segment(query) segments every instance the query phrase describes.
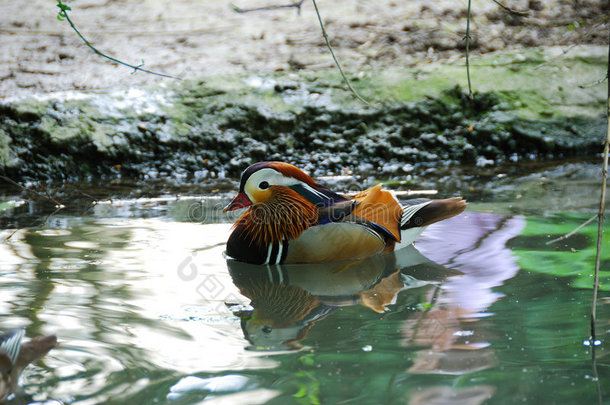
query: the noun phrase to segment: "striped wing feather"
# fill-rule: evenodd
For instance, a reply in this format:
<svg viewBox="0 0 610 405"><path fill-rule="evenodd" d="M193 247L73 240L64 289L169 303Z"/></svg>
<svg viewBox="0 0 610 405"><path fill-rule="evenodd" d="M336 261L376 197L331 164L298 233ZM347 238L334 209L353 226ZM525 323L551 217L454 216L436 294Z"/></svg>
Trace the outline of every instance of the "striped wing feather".
<svg viewBox="0 0 610 405"><path fill-rule="evenodd" d="M400 229L403 230L419 227L424 227L439 221L453 217L463 212L468 204L460 197L453 198L436 200L420 199L409 200L403 208L403 212L402 216Z"/></svg>

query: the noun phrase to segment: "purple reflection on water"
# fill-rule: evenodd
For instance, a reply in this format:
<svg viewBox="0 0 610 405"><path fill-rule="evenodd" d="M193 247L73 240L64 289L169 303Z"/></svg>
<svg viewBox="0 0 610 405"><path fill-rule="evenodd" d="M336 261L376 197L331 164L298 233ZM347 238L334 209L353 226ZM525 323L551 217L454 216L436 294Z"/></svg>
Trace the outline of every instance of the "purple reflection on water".
<svg viewBox="0 0 610 405"><path fill-rule="evenodd" d="M446 299L459 306L463 315L472 314L483 311L503 294L491 291L492 287L502 285L504 281L515 276L519 269L516 258L506 245L509 240L519 235L525 224L525 218L518 216L508 216L489 213L467 212L456 217L431 225L415 243L416 248L426 257L438 263L463 272L463 276L450 277L442 288L448 292Z"/></svg>

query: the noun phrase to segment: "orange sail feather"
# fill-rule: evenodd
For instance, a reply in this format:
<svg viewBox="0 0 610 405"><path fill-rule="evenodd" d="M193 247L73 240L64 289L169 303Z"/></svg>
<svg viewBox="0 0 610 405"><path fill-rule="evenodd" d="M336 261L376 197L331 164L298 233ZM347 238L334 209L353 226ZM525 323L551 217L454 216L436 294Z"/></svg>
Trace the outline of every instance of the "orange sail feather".
<svg viewBox="0 0 610 405"><path fill-rule="evenodd" d="M381 185L379 184L354 196L354 200L358 201L359 203L352 212L355 215L381 226L393 235L397 242L401 241L400 231L399 226L402 213L402 207L392 193L386 190L382 190Z"/></svg>

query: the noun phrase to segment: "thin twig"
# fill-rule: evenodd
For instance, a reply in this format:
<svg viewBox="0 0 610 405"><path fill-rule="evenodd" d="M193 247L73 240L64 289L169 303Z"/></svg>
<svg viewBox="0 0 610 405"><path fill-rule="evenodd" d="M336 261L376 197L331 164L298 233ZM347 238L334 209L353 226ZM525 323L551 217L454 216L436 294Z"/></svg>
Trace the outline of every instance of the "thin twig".
<svg viewBox="0 0 610 405"><path fill-rule="evenodd" d="M498 1L496 0L491 0L499 6L504 10L511 14L519 16L528 16L529 14L529 10L521 11L512 9L504 5Z"/></svg>
<svg viewBox="0 0 610 405"><path fill-rule="evenodd" d="M610 82L609 80L607 90L607 134L604 146L601 195L600 200L600 206L598 216L598 230L596 251L595 264L595 270L593 288L592 306L591 315L591 337L590 339L593 346L595 344L596 336L595 331L597 298L599 285L599 277L601 250L602 245L603 227L605 207L606 189L608 166L610 143ZM608 65L608 72L610 75L610 59ZM610 44L608 49L610 58Z"/></svg>
<svg viewBox="0 0 610 405"><path fill-rule="evenodd" d="M144 36L148 37L157 36L167 36L190 35L209 34L224 31L233 30L240 26L237 24L231 24L215 27L209 27L196 29L149 31L143 30L122 30L118 28L112 29L104 29L104 37L119 35L120 36L139 37ZM33 36L43 35L47 36L60 37L64 35L63 31L49 30L4 29L0 28L0 34L20 35L22 36L26 35ZM169 20L163 20L168 23L179 19L173 19ZM137 28L142 28L139 24Z"/></svg>
<svg viewBox="0 0 610 405"><path fill-rule="evenodd" d="M86 214L94 207L99 203L98 199L89 194L84 192L78 188L74 186L71 187L83 196L91 200L89 204L86 209L85 209L81 215L85 215Z"/></svg>
<svg viewBox="0 0 610 405"><path fill-rule="evenodd" d="M92 202L93 205L97 204L99 201L98 199L89 194L84 192L78 188L74 186L71 186L72 188L85 197L86 197L93 201Z"/></svg>
<svg viewBox="0 0 610 405"><path fill-rule="evenodd" d="M575 43L566 49L562 49L562 53L558 55L551 58L547 61L540 64L531 69L533 70L537 70L543 67L548 64L554 60L566 55L575 48L579 46L579 42L581 39L589 37L592 33L600 27L605 26L606 22L605 20L595 25L588 31L581 35L575 39Z"/></svg>
<svg viewBox="0 0 610 405"><path fill-rule="evenodd" d="M473 97L470 75L469 55L470 35L470 30L471 8L471 0L468 0L467 17L467 21L465 41L466 41L466 65L468 85L469 97L472 101Z"/></svg>
<svg viewBox="0 0 610 405"><path fill-rule="evenodd" d="M3 239L1 243L5 243L9 241L21 228L18 228L14 230L9 236L4 239Z"/></svg>
<svg viewBox="0 0 610 405"><path fill-rule="evenodd" d="M605 77L594 82L586 84L581 85L577 86L582 89L593 87L598 85L608 80L608 74L606 74Z"/></svg>
<svg viewBox="0 0 610 405"><path fill-rule="evenodd" d="M62 209L63 209L64 205L59 205L61 206L56 206L56 208L53 212L46 216L44 220L40 221L40 218L38 218L31 223L29 227L31 227L35 226L37 222L41 221L40 222L46 225L51 216L52 216ZM25 228L17 228L12 232L4 239L0 242L1 243L7 243L16 233Z"/></svg>
<svg viewBox="0 0 610 405"><path fill-rule="evenodd" d="M316 0L312 0L315 10L322 32L324 38L327 46L336 65L344 81L350 90L354 95L358 99L368 106L371 106L365 99L361 97L357 91L353 88L350 82L344 73L342 67L337 59L331 46L323 23L316 3Z"/></svg>
<svg viewBox="0 0 610 405"><path fill-rule="evenodd" d="M144 63L136 66L124 62L103 53L93 46L80 32L76 27L70 18L67 12L70 8L61 2L63 0L59 0L57 5L60 9L58 17L65 18L68 22L71 27L86 45L88 47L96 54L105 58L113 62L133 69L133 74L137 71L141 71L147 73L158 76L172 79L181 80L180 78L144 69L142 67Z"/></svg>
<svg viewBox="0 0 610 405"><path fill-rule="evenodd" d="M0 175L0 179L2 179L18 187L23 191L33 194L42 199L52 202L56 207L61 208L65 207L65 205L58 201L50 195L46 190L44 194L21 185L10 178L2 175Z"/></svg>
<svg viewBox="0 0 610 405"><path fill-rule="evenodd" d="M598 216L597 214L590 218L582 224L570 232L562 236L552 240L545 243L546 245L550 245L560 241L563 240L567 239L599 217Z"/></svg>
<svg viewBox="0 0 610 405"><path fill-rule="evenodd" d="M240 13L244 13L261 11L265 11L281 9L286 8L297 8L297 14L300 15L301 11L301 6L305 0L300 0L300 1L289 4L273 6L259 7L255 8L245 9L239 7L233 4L229 4L235 12Z"/></svg>
<svg viewBox="0 0 610 405"><path fill-rule="evenodd" d="M49 219L59 211L63 208L61 207L57 207L56 210L49 214L45 217L44 221L42 221L43 224L48 225L48 223Z"/></svg>
<svg viewBox="0 0 610 405"><path fill-rule="evenodd" d="M66 206L51 196L48 190L43 193L37 191L21 185L7 176L0 175L0 179L1 179L19 188L23 191L34 195L39 198L46 200L54 204L56 209L53 213L46 217L45 222L48 221L49 217L65 207ZM1 243L6 243L22 228L18 228L0 242Z"/></svg>

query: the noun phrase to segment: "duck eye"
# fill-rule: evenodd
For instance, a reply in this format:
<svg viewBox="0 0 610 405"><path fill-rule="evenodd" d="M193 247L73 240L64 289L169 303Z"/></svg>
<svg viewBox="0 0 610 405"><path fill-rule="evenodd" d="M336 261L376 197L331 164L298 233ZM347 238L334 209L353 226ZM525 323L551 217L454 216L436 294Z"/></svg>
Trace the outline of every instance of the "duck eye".
<svg viewBox="0 0 610 405"><path fill-rule="evenodd" d="M263 333L268 334L272 332L272 327L266 325L264 326L263 326L261 330L262 330Z"/></svg>
<svg viewBox="0 0 610 405"><path fill-rule="evenodd" d="M259 188L265 190L263 189L267 189L269 187L269 183L267 181L263 181L259 184Z"/></svg>

